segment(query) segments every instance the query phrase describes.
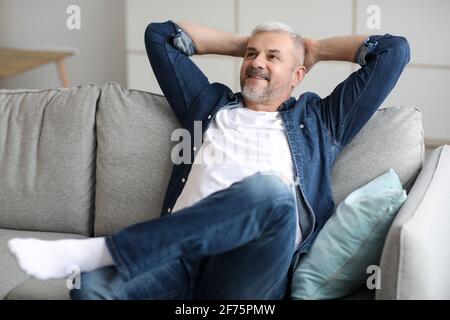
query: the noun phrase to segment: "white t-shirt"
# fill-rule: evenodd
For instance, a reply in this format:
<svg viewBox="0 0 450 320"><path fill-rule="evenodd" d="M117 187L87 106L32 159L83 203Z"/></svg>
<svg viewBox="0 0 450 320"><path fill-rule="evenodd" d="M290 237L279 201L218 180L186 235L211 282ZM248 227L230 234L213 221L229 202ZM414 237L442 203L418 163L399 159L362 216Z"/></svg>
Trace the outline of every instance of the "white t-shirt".
<svg viewBox="0 0 450 320"><path fill-rule="evenodd" d="M194 160L192 167L181 194L178 198L172 212L176 211L191 205L217 191L225 189L235 182L239 181L259 171L276 171L284 176L291 184L294 180L294 167L291 153L281 115L277 112L255 111L242 106L242 102L219 110L204 135L204 141ZM300 229L297 222L296 248L301 240Z"/></svg>

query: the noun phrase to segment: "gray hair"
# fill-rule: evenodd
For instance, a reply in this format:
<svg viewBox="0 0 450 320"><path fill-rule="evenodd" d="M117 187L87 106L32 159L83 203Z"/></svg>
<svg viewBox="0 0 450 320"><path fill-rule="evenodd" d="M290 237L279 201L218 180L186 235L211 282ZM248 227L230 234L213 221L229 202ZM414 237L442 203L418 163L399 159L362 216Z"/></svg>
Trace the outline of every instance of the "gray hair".
<svg viewBox="0 0 450 320"><path fill-rule="evenodd" d="M298 50L299 54L298 55L298 62L301 66L303 64L305 55L305 51L304 40L302 36L294 31L290 26L281 22L273 21L267 21L257 26L252 30L251 35L252 36L262 32L274 32L287 33L292 39L295 46Z"/></svg>

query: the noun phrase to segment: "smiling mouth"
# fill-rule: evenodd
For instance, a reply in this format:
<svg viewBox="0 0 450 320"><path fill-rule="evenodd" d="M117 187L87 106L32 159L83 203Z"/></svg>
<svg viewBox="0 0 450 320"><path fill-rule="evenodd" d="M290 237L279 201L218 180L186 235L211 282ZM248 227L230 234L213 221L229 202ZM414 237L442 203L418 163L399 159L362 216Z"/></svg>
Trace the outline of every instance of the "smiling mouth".
<svg viewBox="0 0 450 320"><path fill-rule="evenodd" d="M260 80L264 80L268 81L269 80L264 77L254 75L250 75L250 76L247 77L250 78Z"/></svg>

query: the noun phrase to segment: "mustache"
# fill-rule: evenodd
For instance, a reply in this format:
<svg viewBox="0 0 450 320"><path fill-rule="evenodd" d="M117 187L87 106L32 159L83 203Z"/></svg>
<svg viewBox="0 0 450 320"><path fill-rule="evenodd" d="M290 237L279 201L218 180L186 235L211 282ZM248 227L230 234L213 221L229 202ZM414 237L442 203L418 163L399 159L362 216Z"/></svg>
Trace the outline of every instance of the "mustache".
<svg viewBox="0 0 450 320"><path fill-rule="evenodd" d="M262 69L259 69L251 67L247 70L246 75L247 77L256 76L263 78L269 81L270 81L270 75Z"/></svg>

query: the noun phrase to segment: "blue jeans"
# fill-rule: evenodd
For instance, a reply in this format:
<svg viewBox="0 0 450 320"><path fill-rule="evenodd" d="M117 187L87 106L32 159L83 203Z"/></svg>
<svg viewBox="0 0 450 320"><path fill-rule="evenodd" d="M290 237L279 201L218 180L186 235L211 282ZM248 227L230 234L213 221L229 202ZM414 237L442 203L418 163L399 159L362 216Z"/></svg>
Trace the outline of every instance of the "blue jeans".
<svg viewBox="0 0 450 320"><path fill-rule="evenodd" d="M282 299L288 297L290 278L297 256L295 249L295 238L297 215L296 203L290 187L275 172L259 172L233 184L228 188L214 193L193 205L161 218L132 225L105 239L106 243L116 265L81 274L81 289L71 289L71 299Z"/></svg>

